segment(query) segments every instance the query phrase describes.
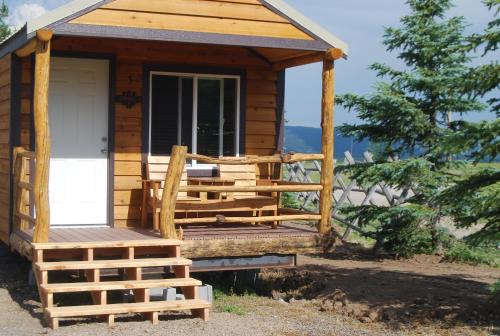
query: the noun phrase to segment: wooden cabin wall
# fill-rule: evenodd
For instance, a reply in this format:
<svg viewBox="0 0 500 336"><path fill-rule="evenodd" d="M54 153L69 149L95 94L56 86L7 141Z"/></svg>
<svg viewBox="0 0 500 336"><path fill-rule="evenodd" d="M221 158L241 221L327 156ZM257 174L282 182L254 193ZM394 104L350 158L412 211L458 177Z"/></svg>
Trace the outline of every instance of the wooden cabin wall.
<svg viewBox="0 0 500 336"><path fill-rule="evenodd" d="M10 178L10 162L11 158L10 147L10 129L11 107L11 84L12 55L9 54L0 59L0 240L8 244L10 231Z"/></svg>
<svg viewBox="0 0 500 336"><path fill-rule="evenodd" d="M31 141L32 119L32 107L33 85L33 59L30 57L25 57L21 59L21 106L20 129L20 145L29 151L31 148Z"/></svg>
<svg viewBox="0 0 500 336"><path fill-rule="evenodd" d="M269 155L275 153L276 143L277 73L273 71L270 64L248 49L239 47L213 46L189 44L115 40L99 40L87 38L58 38L53 43L53 52L96 53L114 55L116 62L116 95L126 91L131 91L142 97L143 63L191 65L195 66L243 68L247 70L246 142L246 153L252 155ZM115 107L114 196L114 227L139 226L140 218L141 191L142 147L142 108L141 103L129 108L117 103ZM263 169L260 174L267 178L267 169Z"/></svg>
<svg viewBox="0 0 500 336"><path fill-rule="evenodd" d="M314 39L295 26L287 19L269 9L258 0L230 1L191 0L147 1L125 0L116 0L110 3L105 4L90 12L74 19L69 23L100 25L107 26L173 30L182 31L225 34L308 40Z"/></svg>

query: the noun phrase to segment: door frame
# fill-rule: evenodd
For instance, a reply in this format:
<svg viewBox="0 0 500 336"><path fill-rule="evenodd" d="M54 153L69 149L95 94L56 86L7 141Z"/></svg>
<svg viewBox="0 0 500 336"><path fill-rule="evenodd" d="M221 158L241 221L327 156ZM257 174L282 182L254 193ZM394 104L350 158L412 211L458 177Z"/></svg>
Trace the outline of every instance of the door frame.
<svg viewBox="0 0 500 336"><path fill-rule="evenodd" d="M107 226L113 228L114 226L114 172L115 150L115 117L116 113L115 109L116 73L116 56L111 54L80 52L53 51L50 57L88 59L105 60L109 62L108 113L108 180L107 219L108 221ZM35 148L34 142L30 145ZM34 128L33 122L31 127Z"/></svg>

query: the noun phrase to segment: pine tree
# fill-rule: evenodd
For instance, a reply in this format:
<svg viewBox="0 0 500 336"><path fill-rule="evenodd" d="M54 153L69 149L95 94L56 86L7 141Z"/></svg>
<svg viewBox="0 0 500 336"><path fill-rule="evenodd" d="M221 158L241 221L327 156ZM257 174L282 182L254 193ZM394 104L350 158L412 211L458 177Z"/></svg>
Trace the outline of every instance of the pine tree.
<svg viewBox="0 0 500 336"><path fill-rule="evenodd" d="M385 240L385 247L403 253L409 253L428 247L419 246L414 237L421 235L432 235L432 248L439 248L437 225L446 211L437 199L439 192L454 181L451 171L457 163L449 159L450 151L439 150L442 137L454 132L448 121L449 112L462 114L483 111L485 107L476 92L467 90L465 80L470 72L471 57L467 47L470 43L464 32L466 25L463 17L445 18L452 5L452 0L406 0L412 13L401 18L401 28L386 28L383 42L389 52L397 52L397 56L406 66L400 70L384 64L376 63L370 67L383 80L377 83L372 94L364 96L349 94L339 96L336 102L347 109L356 111L362 123L341 126L340 131L346 136L353 136L358 140L368 140L383 146L382 153L374 163L341 168L340 170L350 169L353 176L362 184L371 185L383 181L389 186L401 190L412 190L405 199L399 199L389 207L369 206L348 210L351 217L359 217L361 225L374 225L380 242ZM388 160L395 157L403 158L399 161Z"/></svg>
<svg viewBox="0 0 500 336"><path fill-rule="evenodd" d="M3 1L0 7L0 42L4 41L6 38L10 36L11 32L11 31L10 27L6 24L5 20L8 16L9 15L9 11L7 5Z"/></svg>
<svg viewBox="0 0 500 336"><path fill-rule="evenodd" d="M488 242L498 243L500 239L500 169L490 168L475 168L479 171L464 178L458 178L455 184L442 191L436 199L440 204L448 209L448 213L459 227L468 227L478 224L482 225L482 229L470 236L468 240L476 244ZM499 158L500 151L500 118L495 120L476 123L460 121L454 122L451 126L454 131L446 136L440 149L449 153L455 153L461 151L467 153L468 158L476 164L482 161L493 161ZM482 97L491 92L500 88L500 66L496 59L488 63L480 65L471 69L466 89L470 92L475 92L476 96ZM487 0L483 2L494 12L494 20L489 23L483 34L475 34L470 39L469 49L479 52L484 56L497 50L500 42L500 20L498 16L500 9L500 2L493 0ZM487 100L491 110L500 117L500 100L497 96Z"/></svg>

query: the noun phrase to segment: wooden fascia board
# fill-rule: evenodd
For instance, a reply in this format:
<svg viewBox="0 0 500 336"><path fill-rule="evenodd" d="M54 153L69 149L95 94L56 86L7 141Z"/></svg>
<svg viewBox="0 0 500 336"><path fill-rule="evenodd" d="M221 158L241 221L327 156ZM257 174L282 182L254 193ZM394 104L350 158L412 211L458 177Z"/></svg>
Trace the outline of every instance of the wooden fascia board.
<svg viewBox="0 0 500 336"><path fill-rule="evenodd" d="M54 34L60 36L72 36L87 37L106 38L129 39L156 41L193 43L236 46L247 47L261 47L291 49L311 51L324 51L328 49L328 45L322 41L277 38L239 35L197 32L179 31L160 29L137 28L84 24L64 23L54 27Z"/></svg>

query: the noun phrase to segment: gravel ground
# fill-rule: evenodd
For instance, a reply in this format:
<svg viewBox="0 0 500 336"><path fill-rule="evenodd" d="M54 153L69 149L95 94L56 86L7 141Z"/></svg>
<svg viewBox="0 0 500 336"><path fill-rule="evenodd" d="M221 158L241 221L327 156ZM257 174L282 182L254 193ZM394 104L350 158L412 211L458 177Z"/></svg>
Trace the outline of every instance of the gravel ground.
<svg viewBox="0 0 500 336"><path fill-rule="evenodd" d="M251 295L238 296L234 295L226 295L218 299L210 321L206 322L192 318L187 314L169 314L161 316L159 325L155 326L138 315L117 317L115 327L109 328L106 324L96 320L84 320L62 321L60 329L53 331L45 327L36 290L27 284L27 275L30 264L15 255L0 253L0 335L24 336L45 334L57 336L62 335L108 335L135 336L146 335L223 336L227 335L234 336L268 336L333 335L337 336L378 335L390 336L396 335L500 335L495 325L475 327L469 324L454 323L450 324L438 321L419 324L408 324L383 322L371 323L363 323L353 318L331 312L322 312L315 301L298 300L288 303L261 296ZM489 282L490 276L498 274L496 270L478 269L477 276L470 272L461 276L484 283ZM315 258L303 260L310 268L326 264L335 269L337 261L328 259ZM362 271L364 266L362 261L357 261L352 267ZM367 271L376 267L373 262L368 262L366 266ZM346 272L346 261L342 261L342 271L338 274ZM376 266L390 268L390 263ZM396 267L403 268L405 264L400 262ZM402 289L408 291L405 287L410 284L401 284ZM475 268L465 269L474 272ZM420 269L426 269L423 264Z"/></svg>

